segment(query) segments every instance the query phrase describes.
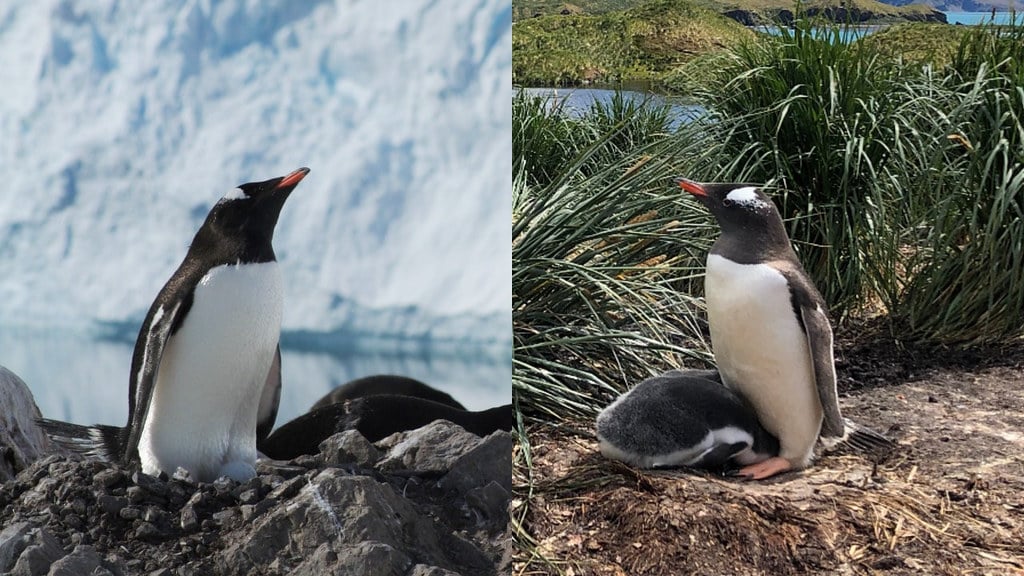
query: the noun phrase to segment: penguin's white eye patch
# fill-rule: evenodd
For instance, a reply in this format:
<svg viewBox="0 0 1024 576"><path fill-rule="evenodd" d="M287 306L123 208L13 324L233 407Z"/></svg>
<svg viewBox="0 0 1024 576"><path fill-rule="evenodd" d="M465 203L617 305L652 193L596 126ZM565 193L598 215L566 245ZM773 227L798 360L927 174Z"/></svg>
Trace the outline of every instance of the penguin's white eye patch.
<svg viewBox="0 0 1024 576"><path fill-rule="evenodd" d="M756 187L741 187L730 191L726 196L725 200L726 205L733 204L737 204L758 207L764 206L764 201L758 197Z"/></svg>
<svg viewBox="0 0 1024 576"><path fill-rule="evenodd" d="M250 197L240 188L235 188L230 191L223 196L222 200L231 200L246 199Z"/></svg>

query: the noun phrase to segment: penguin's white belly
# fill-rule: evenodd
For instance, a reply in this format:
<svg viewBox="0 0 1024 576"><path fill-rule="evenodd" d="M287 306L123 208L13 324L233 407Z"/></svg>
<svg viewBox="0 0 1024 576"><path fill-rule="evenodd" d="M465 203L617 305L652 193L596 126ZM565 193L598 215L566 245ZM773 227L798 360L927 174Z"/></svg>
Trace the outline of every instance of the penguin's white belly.
<svg viewBox="0 0 1024 576"><path fill-rule="evenodd" d="M724 382L751 403L763 427L776 436L780 443L780 455L800 467L809 464L822 422L822 413L807 339L792 305L788 284L784 276L774 268L763 264L739 264L717 255L708 255L705 293L714 355Z"/></svg>
<svg viewBox="0 0 1024 576"><path fill-rule="evenodd" d="M198 481L211 481L223 474L245 477L255 474L257 413L262 390L279 342L283 303L282 278L276 261L256 264L226 265L211 269L196 287L191 308L177 333L171 336L164 349L149 409L140 438L139 451L143 471L154 475L162 471L173 474L177 467L185 467Z"/></svg>

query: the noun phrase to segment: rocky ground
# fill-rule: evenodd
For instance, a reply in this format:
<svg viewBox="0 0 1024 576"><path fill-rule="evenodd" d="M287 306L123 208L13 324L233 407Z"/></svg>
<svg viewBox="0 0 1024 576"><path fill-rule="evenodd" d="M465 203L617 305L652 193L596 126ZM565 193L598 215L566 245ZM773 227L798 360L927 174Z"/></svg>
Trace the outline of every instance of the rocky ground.
<svg viewBox="0 0 1024 576"><path fill-rule="evenodd" d="M1024 345L1002 350L959 352L935 348L915 350L880 343L861 345L847 343L838 360L844 414L898 439L899 450L879 460L843 451L823 455L812 468L760 483L742 482L709 474L680 471L639 471L600 457L590 422L531 428L532 479L527 477L523 447L516 445L514 518L521 518L533 542L522 541L513 566L513 574L640 575L708 574L715 575L857 574L1004 575L1024 574Z"/></svg>
<svg viewBox="0 0 1024 576"><path fill-rule="evenodd" d="M481 439L448 422L438 421L423 428L394 435L372 445L354 430L336 435L322 443L319 454L285 462L259 461L257 477L243 484L225 479L198 484L182 478L152 477L122 466L55 455L42 457L0 485L0 574L67 576L310 574L437 576L453 574L484 575L507 573L512 559L507 519L511 487L512 434L502 431ZM19 469L25 458L24 450L4 449L9 468ZM3 421L8 432L25 424Z"/></svg>

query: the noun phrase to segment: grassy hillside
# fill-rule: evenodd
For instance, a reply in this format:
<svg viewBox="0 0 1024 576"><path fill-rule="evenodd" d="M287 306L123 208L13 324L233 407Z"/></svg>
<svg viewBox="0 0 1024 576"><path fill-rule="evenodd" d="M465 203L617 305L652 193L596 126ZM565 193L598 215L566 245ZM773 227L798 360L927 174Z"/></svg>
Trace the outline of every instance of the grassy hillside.
<svg viewBox="0 0 1024 576"><path fill-rule="evenodd" d="M900 57L906 62L913 63L932 62L937 69L948 64L956 53L957 47L969 29L965 27L945 24L919 23L897 24L865 37L859 41L884 54Z"/></svg>
<svg viewBox="0 0 1024 576"><path fill-rule="evenodd" d="M523 85L563 85L584 82L616 82L625 79L637 80L654 79L697 55L734 45L745 39L752 39L754 34L737 23L707 8L701 7L687 0L655 0L632 9L593 15L546 16L516 21L513 25L513 83Z"/></svg>
<svg viewBox="0 0 1024 576"><path fill-rule="evenodd" d="M644 0L575 0L571 3L558 0L513 0L513 21L521 19L547 15L586 14L594 15L608 12L626 10L638 6Z"/></svg>
<svg viewBox="0 0 1024 576"><path fill-rule="evenodd" d="M515 20L550 15L594 15L636 8L644 4L647 0L575 0L571 2L564 2L556 0L513 0L513 16ZM915 21L922 20L933 13L934 9L925 3L909 3L902 6L897 6L875 0L812 0L801 3L803 9L819 12L829 8L836 9L842 6L851 12L871 15L873 21L881 21L905 19ZM696 0L696 4L723 13L737 10L759 14L763 19L770 20L772 16L781 12L795 13L798 4L793 0Z"/></svg>

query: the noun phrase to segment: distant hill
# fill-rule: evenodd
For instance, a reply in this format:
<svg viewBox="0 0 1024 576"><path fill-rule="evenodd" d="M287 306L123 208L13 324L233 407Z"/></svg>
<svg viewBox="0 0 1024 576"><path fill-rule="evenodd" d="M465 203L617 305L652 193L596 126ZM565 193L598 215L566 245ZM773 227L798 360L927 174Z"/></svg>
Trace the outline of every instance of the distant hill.
<svg viewBox="0 0 1024 576"><path fill-rule="evenodd" d="M1014 8L1019 11L1024 9L1024 1L1004 0L914 0L921 2L939 10L950 12L988 12L994 9L997 11L1008 11ZM902 6L908 4L912 0L888 0L886 3L896 6Z"/></svg>
<svg viewBox="0 0 1024 576"><path fill-rule="evenodd" d="M908 21L945 22L945 16L927 4L906 2L899 6L874 0L811 0L803 3L802 7L809 16L821 16L841 22L851 20L858 23ZM636 8L644 4L646 0L576 0L572 2L562 2L554 0L513 0L513 20L547 16L596 15ZM794 0L694 0L696 4L727 16L747 26L768 23L776 20L791 21L797 4ZM977 0L963 0L970 3ZM955 1L951 0L930 0L935 1Z"/></svg>
<svg viewBox="0 0 1024 576"><path fill-rule="evenodd" d="M687 0L654 0L627 10L587 13L556 14L516 20L513 24L513 82L522 85L555 85L618 82L624 80L654 80L679 65L698 56L754 38L755 34L741 25L711 9ZM600 4L611 4L613 0L606 0Z"/></svg>

